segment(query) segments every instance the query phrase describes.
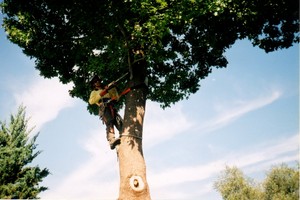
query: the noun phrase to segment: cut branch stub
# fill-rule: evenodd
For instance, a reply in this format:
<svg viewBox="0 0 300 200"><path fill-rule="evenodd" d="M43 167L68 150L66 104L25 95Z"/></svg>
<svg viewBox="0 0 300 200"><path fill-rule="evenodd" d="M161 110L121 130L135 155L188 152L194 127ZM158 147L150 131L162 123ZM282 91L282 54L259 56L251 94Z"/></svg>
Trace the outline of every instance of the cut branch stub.
<svg viewBox="0 0 300 200"><path fill-rule="evenodd" d="M139 192L143 190L144 190L145 185L141 177L139 176L132 176L129 180L131 189L132 189L137 192Z"/></svg>

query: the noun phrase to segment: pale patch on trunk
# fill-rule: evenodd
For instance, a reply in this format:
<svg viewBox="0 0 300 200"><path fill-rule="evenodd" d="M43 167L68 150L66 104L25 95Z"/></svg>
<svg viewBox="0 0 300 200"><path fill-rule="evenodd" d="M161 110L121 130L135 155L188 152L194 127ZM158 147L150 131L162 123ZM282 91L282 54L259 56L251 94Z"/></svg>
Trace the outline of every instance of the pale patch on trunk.
<svg viewBox="0 0 300 200"><path fill-rule="evenodd" d="M137 107L136 117L133 118L133 121L136 122L138 121L139 124L143 124L143 120L145 111L143 107L139 106L140 107Z"/></svg>

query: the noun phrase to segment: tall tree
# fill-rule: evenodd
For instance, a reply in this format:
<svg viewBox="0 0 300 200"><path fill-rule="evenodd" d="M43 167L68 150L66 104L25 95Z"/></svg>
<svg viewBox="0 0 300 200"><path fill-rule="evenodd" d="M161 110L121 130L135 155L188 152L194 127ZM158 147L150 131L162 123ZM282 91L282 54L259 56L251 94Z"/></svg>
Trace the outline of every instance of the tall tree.
<svg viewBox="0 0 300 200"><path fill-rule="evenodd" d="M49 173L47 168L42 169L38 166L30 166L30 164L41 152L39 151L35 152L37 145L35 144L38 134L29 139L29 135L32 131L27 129L27 121L25 118L25 108L20 106L18 112L15 116L11 115L10 123L0 122L1 126L0 133L0 199L37 199L39 193L46 190L47 188L39 185L43 178L47 177Z"/></svg>
<svg viewBox="0 0 300 200"><path fill-rule="evenodd" d="M2 10L5 15L4 26L8 35L8 39L20 46L25 54L35 59L36 67L45 78L59 77L62 83L74 82L74 86L70 93L73 97L78 97L87 102L89 91L87 82L94 73L100 75L107 83L128 72L127 85L121 83L120 87L131 87L131 91L126 96L125 101L120 101L125 107L123 136L119 150L120 180L120 190L119 199L132 199L137 198L150 199L142 147L143 121L147 99L161 103L162 108L181 100L198 91L200 84L200 80L204 78L211 72L213 67L226 67L227 61L223 54L236 40L248 38L251 42L268 52L283 48L288 48L295 42L299 42L299 34L298 30L299 20L298 1L284 0L148 0L120 0L116 1L106 0L93 0L89 1L77 0L29 0L25 2L20 0L3 0ZM88 106L89 111L95 114L95 108ZM146 78L149 84L144 84Z"/></svg>

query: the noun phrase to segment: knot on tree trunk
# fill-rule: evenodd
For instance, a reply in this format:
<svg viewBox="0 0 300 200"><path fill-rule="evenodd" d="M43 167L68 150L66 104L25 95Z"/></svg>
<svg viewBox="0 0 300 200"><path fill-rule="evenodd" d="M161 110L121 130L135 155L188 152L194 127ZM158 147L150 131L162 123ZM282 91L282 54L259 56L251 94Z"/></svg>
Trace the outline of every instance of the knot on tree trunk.
<svg viewBox="0 0 300 200"><path fill-rule="evenodd" d="M140 192L144 190L145 186L145 185L141 177L139 176L132 176L129 180L129 182L131 189L137 192Z"/></svg>

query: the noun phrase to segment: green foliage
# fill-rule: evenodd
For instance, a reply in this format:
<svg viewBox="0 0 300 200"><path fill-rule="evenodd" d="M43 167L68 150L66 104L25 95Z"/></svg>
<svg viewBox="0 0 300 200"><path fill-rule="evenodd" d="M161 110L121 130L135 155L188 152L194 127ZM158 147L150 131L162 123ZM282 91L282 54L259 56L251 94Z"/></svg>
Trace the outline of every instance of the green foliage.
<svg viewBox="0 0 300 200"><path fill-rule="evenodd" d="M245 177L245 175L238 168L234 167L230 168L231 167L226 167L225 171L222 174L217 182L215 182L215 187L221 194L223 199L226 200L261 200L262 198L262 193L258 185L254 185L256 184L250 179Z"/></svg>
<svg viewBox="0 0 300 200"><path fill-rule="evenodd" d="M219 192L224 200L249 200L247 199L256 200L299 200L299 164L297 168L290 168L285 164L278 166L274 166L267 174L266 179L260 184L255 184L254 181L246 177L242 172L242 171L235 167L227 167L222 173L219 178L214 185L215 189Z"/></svg>
<svg viewBox="0 0 300 200"><path fill-rule="evenodd" d="M298 200L299 198L299 166L298 164L298 169L295 169L291 168L284 164L281 164L283 165L272 167L272 169L267 173L267 177L264 183L265 192L266 198L264 199L269 200L282 200L280 199L289 200Z"/></svg>
<svg viewBox="0 0 300 200"><path fill-rule="evenodd" d="M224 55L225 51L238 40L247 38L254 44L268 52L289 47L295 42L299 42L299 2L288 0L182 0L120 0L116 1L102 0L93 0L89 1L79 0L68 0L64 1L52 0L4 0L1 7L4 14L4 27L8 35L8 39L20 46L25 54L35 59L37 68L43 76L50 78L57 76L64 83L73 82L75 86L70 92L72 96L78 97L87 102L89 91L87 82L95 72L104 79L104 83L108 83L126 72L132 72L133 67L142 68L144 67L149 80L148 99L159 102L164 107L188 97L200 88L200 80L205 78L215 67L227 67L227 61ZM143 80L143 74L133 72L130 77L140 76ZM146 66L141 65L139 61L147 61Z"/></svg>
<svg viewBox="0 0 300 200"><path fill-rule="evenodd" d="M4 122L0 122L1 126L0 133L0 199L31 199L36 198L39 193L47 189L47 188L38 185L49 173L48 169L42 169L38 166L34 167L28 165L41 153L40 151L34 152L37 146L35 143L38 136L37 134L29 140L29 135L31 131L27 131L27 124L28 120L25 119L25 107L20 107L17 114L15 116L11 115L10 122L8 125Z"/></svg>

